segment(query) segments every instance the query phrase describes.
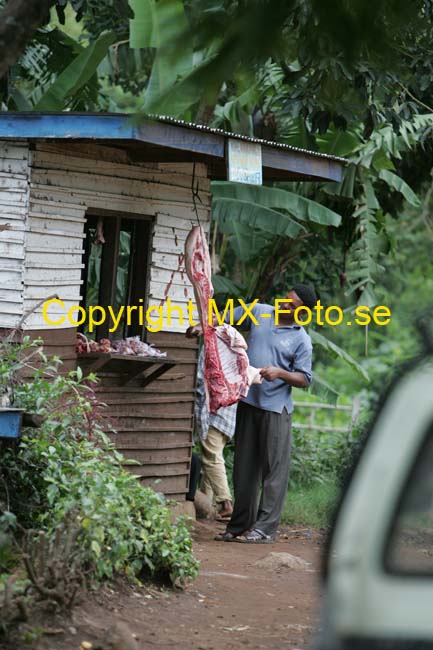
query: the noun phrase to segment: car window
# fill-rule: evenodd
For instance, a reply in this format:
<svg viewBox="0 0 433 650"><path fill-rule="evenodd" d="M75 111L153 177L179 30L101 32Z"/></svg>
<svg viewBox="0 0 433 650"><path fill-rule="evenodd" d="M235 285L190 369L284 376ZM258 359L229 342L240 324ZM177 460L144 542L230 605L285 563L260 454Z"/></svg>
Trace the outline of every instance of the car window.
<svg viewBox="0 0 433 650"><path fill-rule="evenodd" d="M401 574L433 575L433 426L432 426L402 493L396 515L391 528L391 532L385 555L385 562L387 570Z"/></svg>

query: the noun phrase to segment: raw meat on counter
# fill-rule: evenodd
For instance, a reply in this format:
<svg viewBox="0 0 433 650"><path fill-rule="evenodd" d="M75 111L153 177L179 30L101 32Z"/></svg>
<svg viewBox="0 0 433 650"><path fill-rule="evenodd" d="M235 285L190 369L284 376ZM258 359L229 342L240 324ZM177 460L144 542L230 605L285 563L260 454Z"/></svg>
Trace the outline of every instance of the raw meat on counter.
<svg viewBox="0 0 433 650"><path fill-rule="evenodd" d="M167 353L159 350L151 345L141 341L138 336L130 337L120 340L110 341L104 338L98 342L88 339L83 333L77 333L76 346L76 353L101 352L126 355L153 357L166 357Z"/></svg>

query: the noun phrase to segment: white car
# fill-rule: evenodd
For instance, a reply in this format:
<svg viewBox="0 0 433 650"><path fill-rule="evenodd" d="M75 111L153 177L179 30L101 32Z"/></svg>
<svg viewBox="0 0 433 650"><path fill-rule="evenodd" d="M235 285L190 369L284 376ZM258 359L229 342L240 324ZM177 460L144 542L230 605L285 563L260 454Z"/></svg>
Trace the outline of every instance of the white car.
<svg viewBox="0 0 433 650"><path fill-rule="evenodd" d="M317 645L320 650L433 650L433 364L431 355L411 366L390 390L377 416L343 498L329 543L325 571L325 599L320 636Z"/></svg>

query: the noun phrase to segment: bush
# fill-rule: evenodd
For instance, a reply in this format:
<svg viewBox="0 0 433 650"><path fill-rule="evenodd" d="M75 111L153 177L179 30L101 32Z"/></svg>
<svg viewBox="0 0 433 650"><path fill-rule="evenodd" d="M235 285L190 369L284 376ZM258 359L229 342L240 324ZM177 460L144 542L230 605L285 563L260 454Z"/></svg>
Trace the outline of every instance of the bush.
<svg viewBox="0 0 433 650"><path fill-rule="evenodd" d="M80 548L80 557L88 575L100 579L120 572L134 577L144 570L149 574L168 577L173 583L195 578L199 566L192 554L191 540L185 520L181 519L174 525L170 520L170 512L163 496L141 485L136 478L122 468L123 459L103 432L104 420L92 387L96 377L83 378L80 370L63 375L58 372L59 360L48 361L36 344L26 339L19 346L3 343L1 347L0 376L0 390L12 385L13 405L44 416L43 424L37 429L24 429L18 449L8 446L0 451L0 465L8 490L3 499L15 514L21 526L39 528L52 537L59 526L72 517L79 526L80 533L76 541ZM19 380L17 373L31 362L34 379L30 381Z"/></svg>
<svg viewBox="0 0 433 650"><path fill-rule="evenodd" d="M296 487L326 482L333 477L339 477L346 469L348 461L352 454L352 450L356 446L358 438L358 430L355 428L347 432L325 432L304 430L298 430L294 428L292 434L292 450L290 484Z"/></svg>
<svg viewBox="0 0 433 650"><path fill-rule="evenodd" d="M287 495L282 515L282 522L289 525L304 526L310 526L314 528L324 528L330 525L340 492L339 486L333 480L329 479L323 482L296 488L290 489Z"/></svg>

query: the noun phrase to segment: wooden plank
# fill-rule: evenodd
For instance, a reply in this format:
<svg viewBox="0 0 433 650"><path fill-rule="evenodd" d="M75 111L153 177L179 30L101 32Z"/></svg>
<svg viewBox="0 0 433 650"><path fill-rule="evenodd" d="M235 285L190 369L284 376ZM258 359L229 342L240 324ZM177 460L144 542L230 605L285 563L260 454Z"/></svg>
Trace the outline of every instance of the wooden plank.
<svg viewBox="0 0 433 650"><path fill-rule="evenodd" d="M41 234L33 232L27 232L27 250L31 250L35 251L35 249L42 250L46 248L53 250L56 252L69 253L78 254L82 253L83 237L72 234L68 237L64 235L54 235L48 232L45 234Z"/></svg>
<svg viewBox="0 0 433 650"><path fill-rule="evenodd" d="M58 262L50 256L50 262L40 256L34 257L28 254L26 261L26 269L54 270L60 268L63 270L75 270L84 268L84 264L75 262L69 263L65 263L61 264L60 261Z"/></svg>
<svg viewBox="0 0 433 650"><path fill-rule="evenodd" d="M110 407L114 405L126 407L133 405L146 407L146 405L161 405L168 404L170 405L174 403L179 404L183 402L190 404L194 402L194 397L189 390L185 395L168 395L170 396L161 395L161 389L159 389L156 396L149 396L147 397L145 392L140 393L124 394L120 392L114 397L110 397L108 393L102 400Z"/></svg>
<svg viewBox="0 0 433 650"><path fill-rule="evenodd" d="M162 183L155 183L145 180L136 180L132 178L121 178L114 173L109 176L95 173L90 165L89 170L71 171L61 171L57 169L42 170L38 168L33 168L31 176L31 186L36 187L48 184L54 187L72 188L76 191L89 193L94 191L103 192L109 195L113 193L114 188L118 187L120 193L126 193L130 196L138 197L143 199L157 197L167 202L175 200L188 203L192 201L191 196L191 183L186 187L175 185L166 185ZM13 179L17 189L25 189L27 182L19 179ZM199 198L203 201L209 192L203 188L199 190ZM0 174L0 189L2 185L2 179Z"/></svg>
<svg viewBox="0 0 433 650"><path fill-rule="evenodd" d="M10 229L0 232L1 242L4 243L15 243L21 245L23 245L25 237L24 229L16 229L12 227Z"/></svg>
<svg viewBox="0 0 433 650"><path fill-rule="evenodd" d="M32 211L46 215L52 214L57 215L61 214L66 216L73 217L82 218L85 213L86 207L73 202L63 202L55 199L54 195L48 194L50 188L47 186L44 192L44 196L40 197L38 192L33 191L30 196L30 207Z"/></svg>
<svg viewBox="0 0 433 650"><path fill-rule="evenodd" d="M11 218L8 214L8 216L0 214L0 225L7 225L9 226L9 232L25 232L25 220L22 218L15 215ZM2 231L2 234L8 231L8 230Z"/></svg>
<svg viewBox="0 0 433 650"><path fill-rule="evenodd" d="M31 152L31 159L38 152L49 152L56 153L70 157L76 156L83 158L94 160L99 159L107 160L115 162L128 162L128 155L125 150L115 147L111 147L107 144L86 142L77 143L63 140L57 142L41 141L35 143L34 148L35 150Z"/></svg>
<svg viewBox="0 0 433 650"><path fill-rule="evenodd" d="M192 437L189 429L186 431L167 432L158 430L154 431L145 430L131 432L129 431L114 433L107 432L110 438L117 446L124 446L137 449L154 449L179 448L192 445Z"/></svg>
<svg viewBox="0 0 433 650"><path fill-rule="evenodd" d="M123 164L131 164L127 151L118 147L111 147L107 144L96 144L85 142L76 143L63 140L58 142L52 143L48 141L42 142L38 142L34 145L37 152L49 152L56 153L70 157L74 156L94 160L105 160L109 162L115 162ZM155 170L170 171L188 174L192 174L193 162L179 162L135 161L134 166L149 170ZM195 165L195 173L196 177L202 176L207 178L208 172L206 163L197 162ZM32 157L35 152L29 152Z"/></svg>
<svg viewBox="0 0 433 650"><path fill-rule="evenodd" d="M2 140L0 143L0 156L5 159L12 160L25 161L27 164L29 149L27 142L20 143L19 141L13 142Z"/></svg>
<svg viewBox="0 0 433 650"><path fill-rule="evenodd" d="M76 328L56 329L58 328L48 328L46 324L45 327L39 330L34 330L30 335L32 339L37 338L42 338L46 346L51 345L60 346L58 345L73 347L74 350L75 348Z"/></svg>
<svg viewBox="0 0 433 650"><path fill-rule="evenodd" d="M113 404L113 402L108 404L107 413L117 418L126 418L132 422L145 418L155 418L160 417L164 419L177 419L175 418L187 419L191 417L193 413L192 407L194 399L190 399L188 402L184 401L177 402L168 400L162 403L140 402L134 402L133 414L129 404Z"/></svg>
<svg viewBox="0 0 433 650"><path fill-rule="evenodd" d="M4 172L0 172L0 189L6 189L9 191L17 191L26 192L28 184L27 175L25 174L16 174Z"/></svg>
<svg viewBox="0 0 433 650"><path fill-rule="evenodd" d="M11 259L24 259L24 247L23 243L3 241L0 240L0 258L5 257Z"/></svg>
<svg viewBox="0 0 433 650"><path fill-rule="evenodd" d="M189 444L181 448L169 448L153 450L139 449L124 449L122 453L126 459L132 459L139 462L143 465L152 466L152 476L160 476L171 475L176 472L178 468L184 469L186 463L189 463L191 455L191 448Z"/></svg>
<svg viewBox="0 0 433 650"><path fill-rule="evenodd" d="M192 428L191 424L179 423L173 423L175 424L167 423L162 424L158 420L149 422L149 423L141 427L137 427L133 428L130 424L124 421L124 419L119 420L114 427L118 434L124 434L141 436L144 434L163 434L182 433L190 435Z"/></svg>
<svg viewBox="0 0 433 650"><path fill-rule="evenodd" d="M4 313L3 310L0 313L0 327L3 328L8 328L8 329L16 327L18 323L20 316L21 315L8 314Z"/></svg>
<svg viewBox="0 0 433 650"><path fill-rule="evenodd" d="M12 159L4 152L4 148L0 146L0 172L15 174L27 175L28 167L28 162L25 156L19 159Z"/></svg>
<svg viewBox="0 0 433 650"><path fill-rule="evenodd" d="M5 302L9 302L18 304L22 304L22 291L7 287L8 288L0 288L0 301Z"/></svg>
<svg viewBox="0 0 433 650"><path fill-rule="evenodd" d="M52 318L57 318L61 315L66 317L67 312L70 307L75 307L77 304L77 300L72 298L66 298L62 299L64 303L64 307L56 303L51 304L48 310L48 315L51 315ZM52 293L47 289L45 293L39 298L27 298L26 295L24 299L25 305L25 312L29 309L34 308L40 300L46 296L48 298ZM38 312L42 313L42 305ZM71 326L69 323L69 327Z"/></svg>
<svg viewBox="0 0 433 650"><path fill-rule="evenodd" d="M163 346L172 347L177 347L181 350L186 347L191 348L197 350L199 346L197 338L187 338L183 335L176 333L149 333L148 340L157 347Z"/></svg>
<svg viewBox="0 0 433 650"><path fill-rule="evenodd" d="M57 234L56 230L67 233L67 236L75 236L84 238L84 224L87 222L85 218L58 216L42 214L37 214L32 211L29 215L28 223L30 226L30 230L36 231L39 229L47 230L51 234Z"/></svg>
<svg viewBox="0 0 433 650"><path fill-rule="evenodd" d="M64 261L66 253L68 256L68 263L81 263L82 259L83 249L74 249L62 247L54 250L49 246L26 246L26 253L35 253L37 254L42 253L52 258L55 256L60 256ZM60 268L65 267L61 262L59 265ZM31 256L27 255L27 259L32 259Z"/></svg>
<svg viewBox="0 0 433 650"><path fill-rule="evenodd" d="M156 466L150 465L142 465L138 466L134 465L128 465L127 468L132 474L142 477L152 477L154 480L159 478L168 477L179 478L183 477L189 478L189 462L184 462L182 463L175 463L167 465L160 465ZM131 457L131 453L127 456Z"/></svg>
<svg viewBox="0 0 433 650"><path fill-rule="evenodd" d="M24 278L27 284L32 285L40 284L42 285L46 282L49 284L57 280L60 282L70 282L80 286L81 282L81 265L77 268L69 269L59 268L61 269L53 268L25 268Z"/></svg>
<svg viewBox="0 0 433 650"><path fill-rule="evenodd" d="M80 291L79 286L84 282L80 279L76 280L47 279L38 281L31 279L31 275L25 279L24 284L29 287L76 287L79 295Z"/></svg>
<svg viewBox="0 0 433 650"><path fill-rule="evenodd" d="M86 236L82 227L74 229L73 231L60 229L58 227L53 229L48 227L46 221L42 228L40 225L35 226L33 221L31 218L29 227L26 229L29 234L41 235L58 236L62 238L73 238L83 240ZM83 224L86 220L82 220Z"/></svg>
<svg viewBox="0 0 433 650"><path fill-rule="evenodd" d="M27 206L28 192L22 192L24 191L17 192L2 190L0 194L0 202L2 206L12 206L10 207L19 206Z"/></svg>
<svg viewBox="0 0 433 650"><path fill-rule="evenodd" d="M20 223L24 223L26 219L27 213L26 205L21 208L16 206L5 206L0 203L0 212L1 218L3 222L11 222L11 225L16 226Z"/></svg>
<svg viewBox="0 0 433 650"><path fill-rule="evenodd" d="M170 228L174 227L174 228L183 230L189 232L194 225L197 225L197 220L195 215L192 215L189 219L180 217L166 212L161 211L156 213L156 227ZM205 221L206 226L208 221Z"/></svg>
<svg viewBox="0 0 433 650"><path fill-rule="evenodd" d="M24 294L25 300L40 300L56 293L62 301L71 301L78 305L81 299L79 283L67 284L60 282L47 282L43 284L32 285L24 281ZM59 311L64 312L63 307ZM50 308L50 313L55 313L51 310Z"/></svg>
<svg viewBox="0 0 433 650"><path fill-rule="evenodd" d="M193 288L189 282L184 284L179 282L174 277L172 282L156 281L151 275L149 293L153 298L165 301L168 297L172 300L173 310L174 314L183 315L184 320L188 320L188 315L185 308L181 306L191 300L195 303L195 298ZM182 310L174 309L174 303ZM198 317L198 313L195 309L195 316Z"/></svg>
<svg viewBox="0 0 433 650"><path fill-rule="evenodd" d="M159 268L168 270L173 271L180 271L184 269L184 261L179 257L179 253L172 252L168 253L162 253L158 251L153 251L152 256L152 266Z"/></svg>
<svg viewBox="0 0 433 650"><path fill-rule="evenodd" d="M23 310L22 305L22 301L18 302L1 301L0 310L0 319L3 315L13 316L11 315L21 316ZM1 327L8 327L1 320ZM13 320L12 318L8 320Z"/></svg>
<svg viewBox="0 0 433 650"><path fill-rule="evenodd" d="M171 240L178 241L184 243L191 229L191 224L190 222L186 228L179 228L178 226L170 225L172 226L163 225L157 220L155 224L154 232L154 236L168 238ZM187 220L181 220L184 224Z"/></svg>
<svg viewBox="0 0 433 650"><path fill-rule="evenodd" d="M155 491L160 492L166 495L177 494L182 492L187 493L189 482L189 475L184 475L182 476L166 477L159 481L157 481L153 478L142 478L141 483L149 487L152 487ZM140 474L133 472L137 475Z"/></svg>
<svg viewBox="0 0 433 650"><path fill-rule="evenodd" d="M177 285L182 287L185 286L189 287L192 286L186 274L186 271L182 270L178 271L178 270L173 271L168 269L161 268L156 266L150 266L150 276L152 281L164 283L174 282Z"/></svg>
<svg viewBox="0 0 433 650"><path fill-rule="evenodd" d="M127 164L97 159L95 154L95 158L90 160L83 157L73 156L67 153L63 154L35 151L32 157L32 167L41 170L59 170L102 175L122 179L131 179L159 184L191 188L192 180L192 165L187 171L171 169L161 169L156 166L150 168L135 164ZM195 174L195 180L199 190L210 191L210 180L206 177Z"/></svg>
<svg viewBox="0 0 433 650"><path fill-rule="evenodd" d="M77 205L87 205L95 209L106 209L108 199L111 210L116 210L140 214L154 215L158 212L168 212L174 216L179 216L185 219L192 219L197 223L197 218L192 201L171 201L158 197L146 198L130 196L125 191L125 194L111 193L96 191L82 191L75 189L32 184L31 189L31 197L54 201L68 202ZM197 209L201 223L209 220L209 208L198 204Z"/></svg>
<svg viewBox="0 0 433 650"><path fill-rule="evenodd" d="M152 246L153 250L162 253L168 253L174 255L184 254L184 240L179 241L175 242L174 238L170 239L164 237L160 237L156 235L153 237Z"/></svg>
<svg viewBox="0 0 433 650"><path fill-rule="evenodd" d="M25 325L25 330L39 330L47 326L47 324L44 320L41 313L32 313L26 318ZM66 319L65 322L61 325L56 326L56 329L61 330L70 328L70 322L69 324ZM27 310L27 306L25 304L24 309Z"/></svg>

